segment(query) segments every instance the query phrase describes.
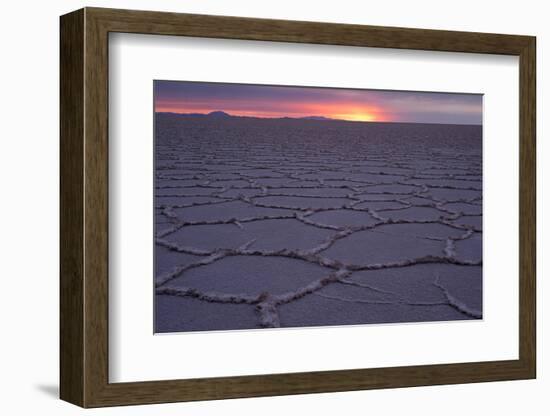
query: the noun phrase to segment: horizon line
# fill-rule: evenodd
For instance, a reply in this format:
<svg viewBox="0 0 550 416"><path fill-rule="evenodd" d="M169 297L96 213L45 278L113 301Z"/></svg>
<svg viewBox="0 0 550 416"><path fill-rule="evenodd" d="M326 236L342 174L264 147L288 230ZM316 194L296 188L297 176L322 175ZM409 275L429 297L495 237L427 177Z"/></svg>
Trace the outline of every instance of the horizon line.
<svg viewBox="0 0 550 416"><path fill-rule="evenodd" d="M451 123L407 121L392 121L388 120L384 121L368 120L354 120L334 118L323 116L319 116L313 115L297 117L285 116L262 117L262 116L235 115L222 110L214 110L207 113L190 112L159 111L155 110L154 114L167 114L189 116L206 116L218 113L224 113L227 117L236 118L250 118L266 120L281 120L285 119L296 120L323 121L334 121L356 123L374 123L397 124L425 124L448 125L477 126L483 126L483 123L478 124L466 123Z"/></svg>

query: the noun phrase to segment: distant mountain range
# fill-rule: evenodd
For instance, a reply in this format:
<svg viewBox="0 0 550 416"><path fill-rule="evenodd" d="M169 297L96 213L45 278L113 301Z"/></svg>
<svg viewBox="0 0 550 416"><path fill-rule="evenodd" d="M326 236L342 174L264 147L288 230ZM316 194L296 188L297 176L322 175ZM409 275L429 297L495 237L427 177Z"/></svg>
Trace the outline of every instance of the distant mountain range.
<svg viewBox="0 0 550 416"><path fill-rule="evenodd" d="M268 120L306 120L326 122L332 121L336 122L357 123L393 124L446 124L444 123L433 123L411 122L389 121L379 121L381 122L371 121L347 120L334 118L330 118L322 116L287 117L289 116L279 117L264 117L246 116L232 115L220 110L207 113L185 113L161 112L155 113L158 115L165 115L177 117L198 117L222 120L223 119L245 119ZM457 124L461 126L465 124ZM476 127L480 125L472 125Z"/></svg>
<svg viewBox="0 0 550 416"><path fill-rule="evenodd" d="M304 117L300 117L295 119L305 120L309 120L326 121L342 121L344 120L340 120L326 117L322 116L308 116ZM288 118L290 118L289 116Z"/></svg>
<svg viewBox="0 0 550 416"><path fill-rule="evenodd" d="M229 114L223 111L213 111L209 113L173 113L169 112L157 113L160 114L169 114L177 116L182 116L205 117L221 119L228 118L244 118L267 119L273 119L296 120L304 120L327 121L344 121L342 120L334 119L326 117L320 116L291 117L281 117L275 118L247 116L238 116Z"/></svg>

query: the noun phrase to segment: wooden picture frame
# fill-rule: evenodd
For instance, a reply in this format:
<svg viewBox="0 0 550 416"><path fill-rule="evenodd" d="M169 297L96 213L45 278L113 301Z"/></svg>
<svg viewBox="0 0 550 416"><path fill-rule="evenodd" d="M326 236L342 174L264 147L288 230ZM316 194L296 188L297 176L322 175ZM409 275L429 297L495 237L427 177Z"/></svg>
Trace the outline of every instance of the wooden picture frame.
<svg viewBox="0 0 550 416"><path fill-rule="evenodd" d="M523 36L321 23L92 8L86 8L61 16L61 93L61 155L60 329L60 395L62 399L83 407L92 407L342 391L536 378L535 277L535 201L535 93L535 37ZM108 377L108 61L108 36L109 32L339 45L510 55L518 56L520 69L519 92L520 211L519 324L519 359L515 360L348 370L124 383L110 383Z"/></svg>

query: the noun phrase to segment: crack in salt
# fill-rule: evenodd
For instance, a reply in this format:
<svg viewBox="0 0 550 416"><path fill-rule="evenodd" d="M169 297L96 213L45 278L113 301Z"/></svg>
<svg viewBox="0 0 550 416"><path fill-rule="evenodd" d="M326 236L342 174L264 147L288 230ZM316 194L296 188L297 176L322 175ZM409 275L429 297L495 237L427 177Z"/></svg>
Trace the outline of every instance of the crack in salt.
<svg viewBox="0 0 550 416"><path fill-rule="evenodd" d="M413 301L407 300L398 295L393 292L383 291L368 285L358 284L357 282L345 280L344 281L340 280L340 283L351 284L355 286L366 288L379 292L393 295L400 298L396 300L377 300L354 298L346 298L339 296L329 295L322 293L313 293L317 296L338 301L352 303L357 303L373 305L401 305L414 306L429 307L446 305L469 317L476 319L481 319L483 314L479 311L469 307L452 295L450 293L446 288L439 283L439 277L438 275L432 284L441 290L445 298L445 301Z"/></svg>
<svg viewBox="0 0 550 416"><path fill-rule="evenodd" d="M313 294L322 297L330 296L317 291L331 284L350 285L393 296L392 300L375 302L386 304L401 304L426 307L445 304L472 318L481 318L481 312L470 308L451 294L437 279L433 283L445 298L440 302L425 302L402 299L398 294L351 280L355 271L401 268L422 264L449 264L468 267L480 267L482 260L461 260L457 258L456 242L470 238L481 231L477 226L459 223L478 216L454 210L448 204L457 203L478 207L482 204L481 189L480 159L468 160L469 155L426 148L404 150L397 147L389 151L369 146L366 152L353 151L344 158L337 153L330 161L320 148L310 147L306 150L292 146L278 148L276 142L267 142L262 139L254 143L255 153L249 150L250 145L237 138L236 142L221 141L218 146L212 147L194 139L184 143L173 137L161 145L157 139L156 189L158 198L175 198L176 202L159 204L155 207L171 226L156 232L155 244L172 252L200 256L199 260L179 265L155 278L156 294L194 298L206 302L254 304L261 327L280 327L279 306ZM218 293L168 285L191 269L205 267L230 256L256 256L289 258L321 266L330 273L297 290L277 295L265 292L258 295ZM414 237L443 243L441 255L429 255L398 261L367 264L353 264L321 255L338 241L362 231L387 233L377 227L391 224L439 224L464 232L459 236L438 237L427 235ZM315 247L299 250L284 249L276 250L249 249L255 239L237 248L207 250L172 242L168 237L185 227L228 224L246 232L245 224L258 221L295 219L305 226L333 232ZM206 208L238 202L256 210L255 214L223 218L191 219L188 209ZM374 223L358 225L338 225L316 221L312 214L338 211L367 213ZM441 213L440 218L411 220L386 218L383 213L396 213L415 207L433 208ZM377 209L357 207L361 202L378 201L396 203L402 206ZM340 298L341 301L371 303L375 301ZM434 190L444 191L445 198L432 196ZM193 181L197 183L172 183L168 181ZM437 183L445 180L454 180L453 184ZM277 203L269 202L269 197L280 199ZM459 196L464 191L468 198ZM387 162L390 155L393 163ZM221 195L231 193L236 196Z"/></svg>

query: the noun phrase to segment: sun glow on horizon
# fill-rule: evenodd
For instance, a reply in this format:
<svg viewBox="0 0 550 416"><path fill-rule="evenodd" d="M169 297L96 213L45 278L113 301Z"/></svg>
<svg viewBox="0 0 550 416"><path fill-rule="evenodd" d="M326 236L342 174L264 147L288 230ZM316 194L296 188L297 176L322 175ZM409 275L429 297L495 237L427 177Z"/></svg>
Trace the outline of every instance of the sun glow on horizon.
<svg viewBox="0 0 550 416"><path fill-rule="evenodd" d="M230 115L236 116L266 118L326 118L336 120L367 122L415 122L461 124L481 124L482 116L482 96L478 94L435 93L407 91L365 90L328 88L219 83L175 81L155 81L154 111L187 114L206 114L217 111L222 111Z"/></svg>
<svg viewBox="0 0 550 416"><path fill-rule="evenodd" d="M235 116L266 118L285 118L322 117L336 120L370 122L391 121L391 116L382 108L370 105L366 106L354 102L346 103L339 102L333 103L300 102L284 103L277 102L273 103L263 101L253 102L244 102L237 100L223 102L213 99L211 103L198 103L169 100L158 100L155 104L155 112L166 112L184 114L207 114L214 111L222 111L230 115ZM250 108L254 103L256 108Z"/></svg>
<svg viewBox="0 0 550 416"><path fill-rule="evenodd" d="M294 113L280 113L268 112L246 111L238 111L226 110L222 108L210 109L185 109L174 107L157 107L154 112L161 113L188 114L200 114L205 115L217 111L221 111L226 113L231 116L251 117L260 118L294 118L317 117L321 117L334 120L347 121L374 122L380 122L391 121L391 117L383 116L377 114L365 112L366 113L339 113L335 114L329 113L302 113L298 114Z"/></svg>
<svg viewBox="0 0 550 416"><path fill-rule="evenodd" d="M340 112L331 114L330 117L331 118L350 121L375 122L390 121L391 117L386 113L377 108L368 107L368 108L355 107L351 108L343 108Z"/></svg>
<svg viewBox="0 0 550 416"><path fill-rule="evenodd" d="M370 114L344 114L334 118L350 121L363 121L367 122L372 121L382 121L377 119L374 115Z"/></svg>

